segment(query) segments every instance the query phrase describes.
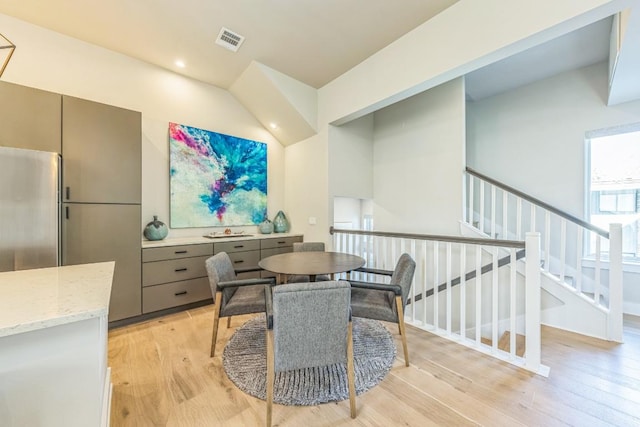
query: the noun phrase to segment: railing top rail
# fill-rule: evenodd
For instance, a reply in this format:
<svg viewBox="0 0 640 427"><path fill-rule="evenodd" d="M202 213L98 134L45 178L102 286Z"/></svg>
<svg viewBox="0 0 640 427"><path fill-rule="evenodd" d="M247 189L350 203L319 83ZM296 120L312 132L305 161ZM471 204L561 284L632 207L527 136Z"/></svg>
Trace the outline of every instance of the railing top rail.
<svg viewBox="0 0 640 427"><path fill-rule="evenodd" d="M332 226L330 228L330 234L341 233L348 234L374 236L420 240L426 240L470 244L489 246L520 248L525 248L525 241L506 240L477 238L471 238L456 236L435 235L393 232L371 231L343 229L337 229Z"/></svg>
<svg viewBox="0 0 640 427"><path fill-rule="evenodd" d="M561 210L505 184L504 184L478 172L469 167L466 167L466 172L493 185L509 192L529 202L539 206L567 220L583 227L599 235L608 239L609 237L609 232Z"/></svg>

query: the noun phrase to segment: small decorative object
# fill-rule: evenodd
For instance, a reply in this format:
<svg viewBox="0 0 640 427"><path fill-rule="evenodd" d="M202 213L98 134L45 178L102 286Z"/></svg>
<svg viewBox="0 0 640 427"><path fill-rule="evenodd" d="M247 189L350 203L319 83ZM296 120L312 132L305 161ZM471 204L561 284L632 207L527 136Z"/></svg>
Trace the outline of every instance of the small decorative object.
<svg viewBox="0 0 640 427"><path fill-rule="evenodd" d="M152 241L161 240L167 236L168 232L168 228L163 222L158 220L158 216L154 215L153 217L153 221L148 223L145 228L143 233L145 238Z"/></svg>
<svg viewBox="0 0 640 427"><path fill-rule="evenodd" d="M230 228L226 228L224 231L225 236L226 235L230 235L232 234L232 230Z"/></svg>
<svg viewBox="0 0 640 427"><path fill-rule="evenodd" d="M275 233L284 233L288 231L289 229L289 223L285 215L282 211L279 211L274 218L273 222L274 230Z"/></svg>
<svg viewBox="0 0 640 427"><path fill-rule="evenodd" d="M271 234L274 230L274 226L272 222L267 218L265 218L265 219L259 226L259 231L263 234Z"/></svg>

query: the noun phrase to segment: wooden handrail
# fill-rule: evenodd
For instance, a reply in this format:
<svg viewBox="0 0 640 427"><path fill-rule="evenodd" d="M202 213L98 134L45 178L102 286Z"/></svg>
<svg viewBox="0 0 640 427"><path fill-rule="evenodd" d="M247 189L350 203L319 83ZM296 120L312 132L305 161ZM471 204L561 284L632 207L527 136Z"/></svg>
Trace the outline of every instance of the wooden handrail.
<svg viewBox="0 0 640 427"><path fill-rule="evenodd" d="M456 243L503 247L520 248L525 248L525 241L476 238L471 238L456 236L419 234L411 233L389 232L376 231L356 230L338 229L331 226L329 231L331 235L338 233L372 236L376 236L420 240L425 240Z"/></svg>
<svg viewBox="0 0 640 427"><path fill-rule="evenodd" d="M609 232L561 210L546 203L536 198L526 194L514 188L502 183L482 174L467 166L466 168L466 172L478 178L495 186L511 193L520 198L547 210L565 219L591 231L605 238L609 239Z"/></svg>

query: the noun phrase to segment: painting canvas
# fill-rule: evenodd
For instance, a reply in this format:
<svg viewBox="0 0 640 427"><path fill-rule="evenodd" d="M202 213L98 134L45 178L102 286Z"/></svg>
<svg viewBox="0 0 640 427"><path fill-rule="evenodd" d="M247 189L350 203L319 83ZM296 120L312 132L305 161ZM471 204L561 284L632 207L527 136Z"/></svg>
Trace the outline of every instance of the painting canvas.
<svg viewBox="0 0 640 427"><path fill-rule="evenodd" d="M263 221L266 216L267 204L267 144L174 123L169 123L170 164L170 226L174 228L256 225Z"/></svg>

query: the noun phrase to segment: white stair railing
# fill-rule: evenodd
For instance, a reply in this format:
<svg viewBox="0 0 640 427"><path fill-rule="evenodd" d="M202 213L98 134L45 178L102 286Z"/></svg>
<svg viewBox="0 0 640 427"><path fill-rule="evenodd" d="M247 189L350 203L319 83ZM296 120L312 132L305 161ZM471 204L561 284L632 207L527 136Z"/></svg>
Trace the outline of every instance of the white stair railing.
<svg viewBox="0 0 640 427"><path fill-rule="evenodd" d="M466 192L464 222L490 237L520 240L530 230L541 234L541 268L543 272L587 299L607 313L608 319L608 340L622 342L622 234L620 224L611 224L610 230L606 231L477 172L467 167L464 183Z"/></svg>
<svg viewBox="0 0 640 427"><path fill-rule="evenodd" d="M540 305L539 233L528 233L526 241L514 241L371 231L332 229L334 250L358 255L365 258L367 267L378 269L393 270L401 253L408 253L416 262L416 270L408 304L405 310L405 322L455 341L461 344L537 373L547 375L549 369L541 364ZM518 259L522 258L526 250L528 269L524 278L516 273ZM350 277L356 280L372 281L385 279L353 271ZM520 340L524 337L524 354ZM502 256L504 250L508 255Z"/></svg>

